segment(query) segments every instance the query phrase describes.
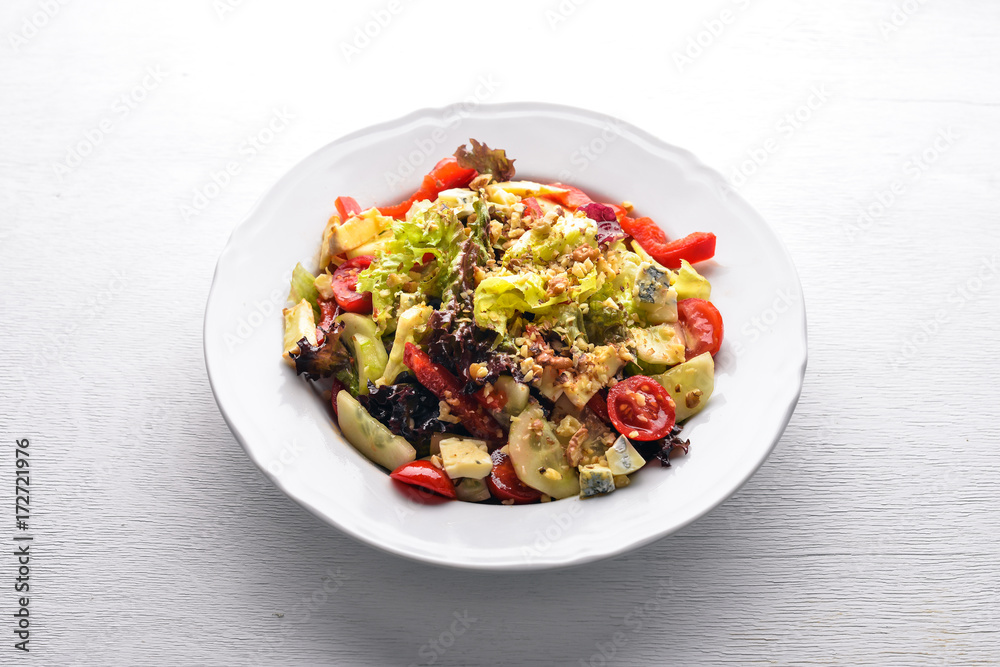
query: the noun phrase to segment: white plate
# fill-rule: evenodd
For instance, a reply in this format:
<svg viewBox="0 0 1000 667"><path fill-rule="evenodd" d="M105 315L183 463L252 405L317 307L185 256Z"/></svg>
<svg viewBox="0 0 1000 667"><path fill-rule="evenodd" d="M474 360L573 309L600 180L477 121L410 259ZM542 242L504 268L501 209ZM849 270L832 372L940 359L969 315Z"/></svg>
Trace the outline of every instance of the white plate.
<svg viewBox="0 0 1000 667"><path fill-rule="evenodd" d="M807 355L805 313L800 283L788 254L769 226L717 175L688 154L622 121L570 107L522 103L425 110L345 136L306 158L272 188L234 232L220 258L206 308L204 338L207 371L222 415L251 458L288 496L349 535L391 553L444 566L490 570L532 570L579 564L617 555L670 534L711 510L737 490L762 464L785 429L800 393ZM717 358L716 391L707 408L688 423L683 434L693 442L690 454L666 469L650 466L633 477L630 486L605 497L522 506L486 506L457 502L423 506L403 496L382 470L366 460L341 438L321 400L280 358L283 307L291 268L299 261L315 269L320 236L338 195L352 195L363 206L400 200L417 187L423 172L471 137L505 149L516 161L519 177L565 181L614 201L629 200L676 237L697 230L718 234L717 262L699 265L713 283L713 299L726 323L726 340Z"/></svg>

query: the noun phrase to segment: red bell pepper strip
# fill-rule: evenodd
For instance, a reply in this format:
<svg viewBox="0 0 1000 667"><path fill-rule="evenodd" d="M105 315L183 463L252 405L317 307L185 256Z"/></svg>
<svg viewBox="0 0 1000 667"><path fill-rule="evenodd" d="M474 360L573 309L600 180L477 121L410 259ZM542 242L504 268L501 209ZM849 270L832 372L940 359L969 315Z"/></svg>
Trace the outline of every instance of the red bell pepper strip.
<svg viewBox="0 0 1000 667"><path fill-rule="evenodd" d="M542 217L542 213L540 205L535 197L528 197L521 200L525 207L524 216L537 219Z"/></svg>
<svg viewBox="0 0 1000 667"><path fill-rule="evenodd" d="M383 215L399 219L403 219L414 202L424 200L434 200L441 191L466 186L479 174L476 170L459 167L456 157L448 157L438 162L429 174L425 176L420 187L410 198L396 205L378 207L379 212Z"/></svg>
<svg viewBox="0 0 1000 667"><path fill-rule="evenodd" d="M557 182L550 184L551 186L568 190L566 193L548 194L546 197L555 201L565 207L575 210L579 208L595 201L587 194L578 188ZM613 204L603 204L612 208L615 212L616 217L619 219L626 215L626 211L620 206Z"/></svg>
<svg viewBox="0 0 1000 667"><path fill-rule="evenodd" d="M354 198L341 196L336 198L335 203L336 208L343 222L349 218L361 213L362 209Z"/></svg>
<svg viewBox="0 0 1000 667"><path fill-rule="evenodd" d="M695 232L683 238L668 242L666 234L650 218L633 219L626 216L619 221L624 231L634 238L644 250L658 262L667 268L674 269L680 268L682 259L694 263L710 259L714 256L716 247L716 237L713 233Z"/></svg>
<svg viewBox="0 0 1000 667"><path fill-rule="evenodd" d="M417 346L408 342L404 349L404 364L412 370L418 382L447 404L451 413L460 419L463 426L474 436L491 441L501 440L503 432L495 421L477 402L472 396L463 393L462 383L445 368L431 361L430 357Z"/></svg>

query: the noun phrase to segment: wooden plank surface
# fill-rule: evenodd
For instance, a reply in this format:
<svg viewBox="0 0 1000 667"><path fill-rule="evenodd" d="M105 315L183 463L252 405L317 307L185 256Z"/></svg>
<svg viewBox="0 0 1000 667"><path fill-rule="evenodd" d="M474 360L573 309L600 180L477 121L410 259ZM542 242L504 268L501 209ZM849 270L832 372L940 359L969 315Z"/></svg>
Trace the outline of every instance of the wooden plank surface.
<svg viewBox="0 0 1000 667"><path fill-rule="evenodd" d="M0 360L0 486L12 494L14 439L31 440L33 551L30 655L12 649L14 562L8 555L0 569L0 664L572 665L731 664L963 665L1000 663L1000 532L997 422L1000 147L1000 4L987 0L809 3L791 0L696 3L570 2L485 4L450 2L274 3L194 0L160 4L9 1L0 9ZM376 552L330 529L277 492L249 462L219 416L205 375L201 344L202 313L216 259L234 226L266 188L306 154L339 135L410 111L467 99L473 104L531 99L584 106L618 116L688 149L726 175L782 236L800 269L809 314L811 361L799 408L771 459L745 487L716 511L670 538L615 560L575 570L529 575L486 575L429 568ZM195 216L185 213L221 170L234 160L241 168ZM269 141L248 149L275 115L288 119ZM382 21L366 45L355 30Z"/></svg>

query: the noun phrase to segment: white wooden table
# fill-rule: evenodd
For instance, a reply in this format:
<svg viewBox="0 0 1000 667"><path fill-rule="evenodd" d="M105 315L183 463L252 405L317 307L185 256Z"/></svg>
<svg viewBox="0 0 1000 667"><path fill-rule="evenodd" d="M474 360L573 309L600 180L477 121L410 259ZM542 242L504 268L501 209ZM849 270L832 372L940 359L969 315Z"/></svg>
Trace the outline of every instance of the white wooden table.
<svg viewBox="0 0 1000 667"><path fill-rule="evenodd" d="M384 0L350 3L194 0L160 3L7 0L0 9L0 433L1 553L13 554L15 536L31 535L30 654L14 649L16 556L0 556L0 663L49 665L166 664L410 665L1000 664L1000 538L998 436L1000 189L1000 4L991 0L798 2L794 0L644 3L571 0L489 4ZM802 275L810 321L811 362L798 409L770 461L734 498L680 533L613 561L565 572L490 576L425 567L363 547L320 522L274 489L250 463L219 415L206 379L200 342L203 308L218 252L255 199L303 156L340 135L421 107L527 99L586 106L625 119L693 152L728 176L784 238ZM31 441L31 530L17 531L13 513L15 439Z"/></svg>

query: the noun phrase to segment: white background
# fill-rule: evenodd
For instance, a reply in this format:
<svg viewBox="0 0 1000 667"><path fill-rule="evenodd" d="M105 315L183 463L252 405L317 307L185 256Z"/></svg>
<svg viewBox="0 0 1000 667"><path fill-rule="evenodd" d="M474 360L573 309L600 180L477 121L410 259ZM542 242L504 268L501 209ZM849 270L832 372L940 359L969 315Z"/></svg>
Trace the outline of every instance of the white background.
<svg viewBox="0 0 1000 667"><path fill-rule="evenodd" d="M1000 150L1000 5L990 0L805 2L793 0L683 2L364 2L350 3L183 0L167 3L6 1L0 11L0 494L0 539L12 545L13 440L30 438L32 460L31 654L12 649L14 558L0 560L0 660L49 664L585 665L807 663L938 665L1000 662L1000 533L997 419ZM785 240L801 274L809 316L811 358L800 405L771 459L734 498L680 533L616 560L553 574L481 575L416 565L354 543L280 495L250 463L218 414L206 377L201 348L201 317L216 259L234 226L272 182L306 155L341 134L421 108L465 100L475 103L536 100L583 106L624 119L688 149L731 179ZM291 119L252 156L245 141L264 132L276 111ZM392 18L366 43L356 38L374 12ZM223 188L208 187L230 161L240 170Z"/></svg>

